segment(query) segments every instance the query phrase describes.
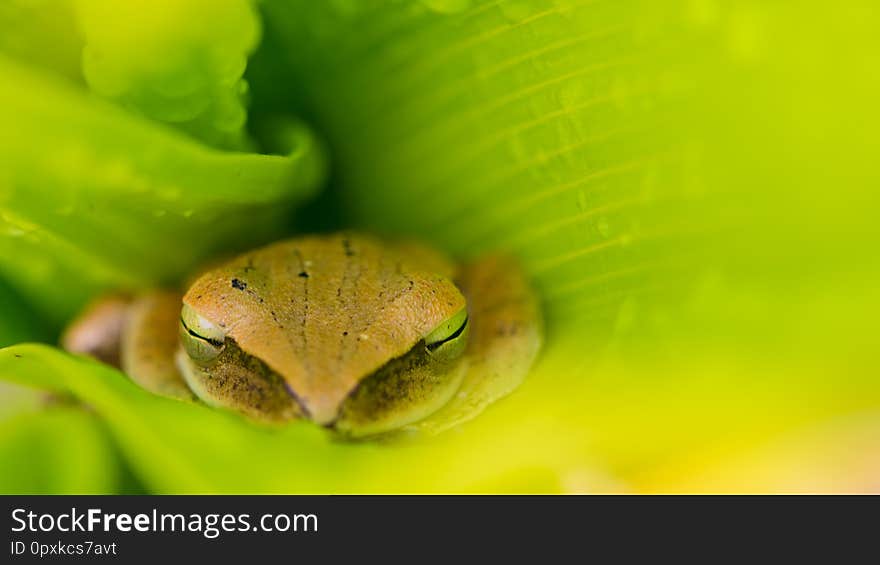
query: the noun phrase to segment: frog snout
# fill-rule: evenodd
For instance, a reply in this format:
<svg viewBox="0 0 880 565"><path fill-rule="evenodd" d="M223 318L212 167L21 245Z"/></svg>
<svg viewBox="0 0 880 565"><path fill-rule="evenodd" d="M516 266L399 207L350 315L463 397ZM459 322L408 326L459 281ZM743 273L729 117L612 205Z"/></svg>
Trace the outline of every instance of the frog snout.
<svg viewBox="0 0 880 565"><path fill-rule="evenodd" d="M322 397L318 396L310 398L296 397L306 418L319 425L327 427L331 427L336 420L340 410L343 399L338 399L331 397Z"/></svg>

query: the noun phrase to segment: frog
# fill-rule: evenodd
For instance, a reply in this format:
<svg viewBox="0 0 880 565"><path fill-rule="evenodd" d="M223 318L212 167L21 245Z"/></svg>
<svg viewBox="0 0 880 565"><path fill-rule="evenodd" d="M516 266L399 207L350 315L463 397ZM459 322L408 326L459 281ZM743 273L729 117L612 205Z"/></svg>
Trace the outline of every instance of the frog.
<svg viewBox="0 0 880 565"><path fill-rule="evenodd" d="M295 236L243 253L201 270L182 291L164 288L101 297L87 307L62 335L62 347L75 354L88 355L118 368L140 387L159 395L239 413L251 420L276 424L305 419L347 438L367 438L404 432L438 433L471 419L522 383L539 353L544 334L539 299L518 261L504 254L492 254L459 263L440 250L415 240L385 238L355 231Z"/></svg>

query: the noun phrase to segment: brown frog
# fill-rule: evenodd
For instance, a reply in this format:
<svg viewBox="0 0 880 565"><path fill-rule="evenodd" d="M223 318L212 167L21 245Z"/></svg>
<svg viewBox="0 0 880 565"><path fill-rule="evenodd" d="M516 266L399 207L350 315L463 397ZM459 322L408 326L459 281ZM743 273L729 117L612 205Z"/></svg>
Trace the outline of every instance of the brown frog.
<svg viewBox="0 0 880 565"><path fill-rule="evenodd" d="M349 436L366 436L397 430L442 430L477 415L488 404L511 391L523 380L540 348L542 333L538 300L516 263L503 257L489 257L460 266L440 252L421 244L387 242L368 235L345 232L288 239L241 255L201 274L184 293L157 290L132 298L109 297L94 303L67 331L62 342L69 351L90 354L120 367L134 382L155 393L184 399L196 397L207 404L235 410L256 419L278 421L305 418Z"/></svg>

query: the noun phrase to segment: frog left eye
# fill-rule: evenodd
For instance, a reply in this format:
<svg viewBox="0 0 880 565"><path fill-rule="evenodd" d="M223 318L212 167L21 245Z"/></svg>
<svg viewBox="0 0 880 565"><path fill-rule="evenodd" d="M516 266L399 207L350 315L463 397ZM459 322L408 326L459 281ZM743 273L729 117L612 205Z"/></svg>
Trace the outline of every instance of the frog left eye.
<svg viewBox="0 0 880 565"><path fill-rule="evenodd" d="M462 331L467 322L467 310L464 308L459 312L442 323L428 334L424 338L426 345L430 346L434 344L440 343L450 339Z"/></svg>
<svg viewBox="0 0 880 565"><path fill-rule="evenodd" d="M192 360L200 364L208 364L215 360L221 353L225 345L225 332L219 327L196 313L188 305L184 305L181 314L180 332L181 342L185 351Z"/></svg>
<svg viewBox="0 0 880 565"><path fill-rule="evenodd" d="M468 335L468 317L466 308L463 309L430 332L424 339L428 351L434 354L445 354L456 355L462 352L466 343Z"/></svg>

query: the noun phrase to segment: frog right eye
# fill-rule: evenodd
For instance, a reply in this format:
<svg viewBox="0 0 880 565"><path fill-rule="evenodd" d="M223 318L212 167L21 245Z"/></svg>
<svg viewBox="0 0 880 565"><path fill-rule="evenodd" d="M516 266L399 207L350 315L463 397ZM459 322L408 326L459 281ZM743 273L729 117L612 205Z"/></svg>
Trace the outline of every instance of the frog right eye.
<svg viewBox="0 0 880 565"><path fill-rule="evenodd" d="M182 345L188 356L196 363L202 365L207 365L213 362L224 349L226 333L220 327L199 315L185 304L181 312L180 329L180 336Z"/></svg>

